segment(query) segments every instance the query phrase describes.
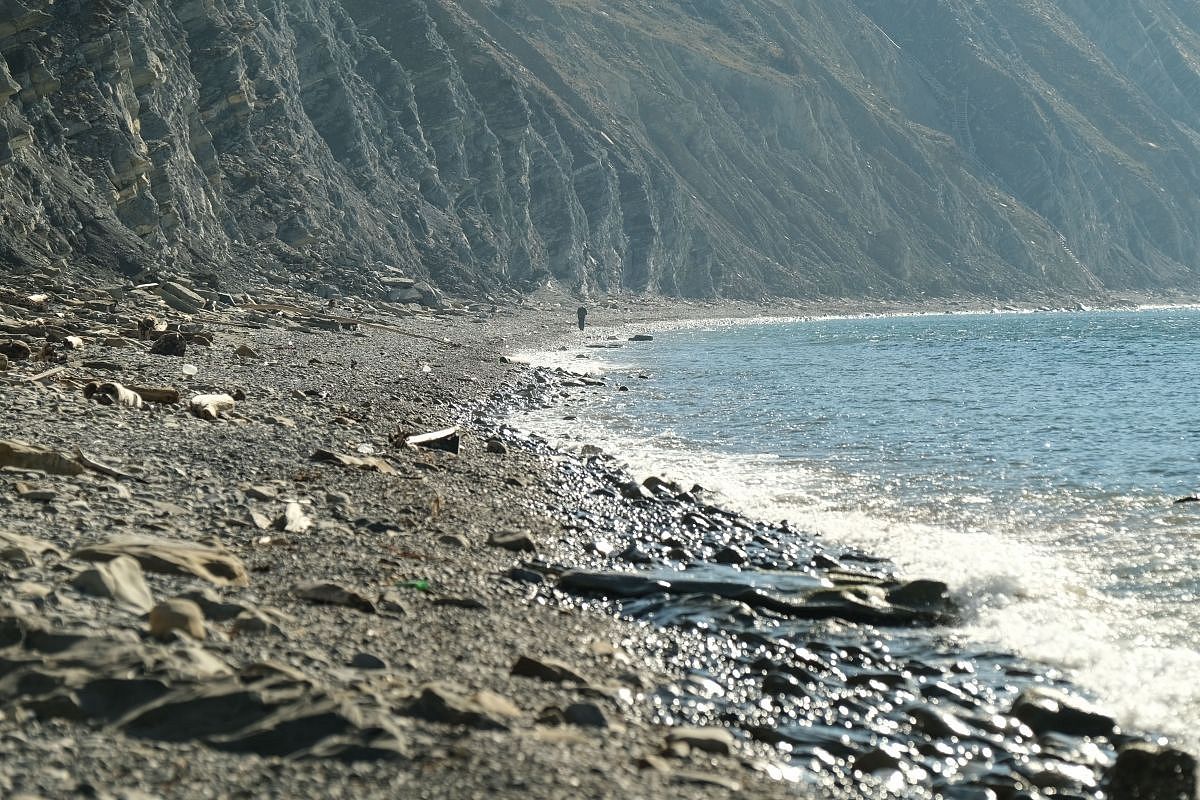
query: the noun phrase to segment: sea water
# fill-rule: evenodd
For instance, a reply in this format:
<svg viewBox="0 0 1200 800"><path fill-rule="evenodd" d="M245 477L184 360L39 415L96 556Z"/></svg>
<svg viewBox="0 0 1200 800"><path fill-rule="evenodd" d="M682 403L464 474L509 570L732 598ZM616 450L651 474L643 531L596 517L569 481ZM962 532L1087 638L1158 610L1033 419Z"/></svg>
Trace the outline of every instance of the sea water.
<svg viewBox="0 0 1200 800"><path fill-rule="evenodd" d="M1196 753L1200 743L1200 503L1174 503L1200 488L1200 309L1157 309L1132 312L928 315L826 319L738 325L700 325L656 334L653 341L609 349L583 348L537 356L575 370L608 373L609 389L586 392L571 406L533 412L523 424L562 441L599 445L623 458L640 476L655 473L700 483L743 512L792 524L895 560L907 576L947 580L964 611L957 634L1060 668L1128 727L1164 734Z"/></svg>

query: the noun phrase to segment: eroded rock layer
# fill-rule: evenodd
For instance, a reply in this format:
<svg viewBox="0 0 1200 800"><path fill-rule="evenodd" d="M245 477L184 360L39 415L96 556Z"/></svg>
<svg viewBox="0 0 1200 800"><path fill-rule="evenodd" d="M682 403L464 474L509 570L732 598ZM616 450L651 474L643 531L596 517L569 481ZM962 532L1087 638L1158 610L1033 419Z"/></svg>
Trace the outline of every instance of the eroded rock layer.
<svg viewBox="0 0 1200 800"><path fill-rule="evenodd" d="M1119 0L1100 9L1084 0L787 0L633 2L581 0L0 0L0 260L10 272L103 268L129 275L188 274L228 286L255 278L312 290L382 293L388 276L410 275L459 293L531 288L553 279L572 289L653 291L687 296L1011 294L1196 287L1200 256L1200 11L1183 0Z"/></svg>

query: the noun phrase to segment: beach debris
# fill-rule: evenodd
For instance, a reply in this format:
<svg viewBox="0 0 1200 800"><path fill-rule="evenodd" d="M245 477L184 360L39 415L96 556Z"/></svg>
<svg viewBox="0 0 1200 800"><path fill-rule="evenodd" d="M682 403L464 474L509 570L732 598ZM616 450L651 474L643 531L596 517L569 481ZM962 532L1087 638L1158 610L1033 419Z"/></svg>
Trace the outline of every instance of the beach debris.
<svg viewBox="0 0 1200 800"><path fill-rule="evenodd" d="M174 404L179 402L180 398L180 394L178 390L172 387L166 386L143 386L127 385L126 388L136 393L146 402L158 404Z"/></svg>
<svg viewBox="0 0 1200 800"><path fill-rule="evenodd" d="M21 361L29 359L32 355L32 351L28 344L22 341L14 339L0 339L0 355L4 356L10 361Z"/></svg>
<svg viewBox="0 0 1200 800"><path fill-rule="evenodd" d="M422 434L407 436L404 441L408 447L439 450L457 454L460 448L460 436L458 426Z"/></svg>
<svg viewBox="0 0 1200 800"><path fill-rule="evenodd" d="M103 405L117 405L130 408L139 409L143 408L143 399L137 392L133 391L119 383L113 382L106 382L102 383L93 381L85 385L83 392L85 397Z"/></svg>
<svg viewBox="0 0 1200 800"><path fill-rule="evenodd" d="M193 396L189 401L189 409L195 416L208 421L214 421L235 408L236 402L232 396L222 393L220 394L204 394Z"/></svg>
<svg viewBox="0 0 1200 800"><path fill-rule="evenodd" d="M169 332L161 335L154 343L151 347L149 352L155 355L177 357L181 357L185 355L186 349L186 340L184 336L177 332Z"/></svg>
<svg viewBox="0 0 1200 800"><path fill-rule="evenodd" d="M295 592L298 597L314 604L333 605L348 607L367 613L376 613L376 606L372 601L362 594L337 583L325 581L312 581L299 584L295 588Z"/></svg>
<svg viewBox="0 0 1200 800"><path fill-rule="evenodd" d="M300 503L293 501L287 503L284 513L275 519L273 526L278 531L294 533L302 533L308 530L313 524L313 520L306 515Z"/></svg>
<svg viewBox="0 0 1200 800"><path fill-rule="evenodd" d="M116 538L79 548L72 553L73 558L87 561L106 562L121 556L128 556L136 560L144 570L155 573L196 576L218 586L232 585L245 587L249 582L247 570L241 560L223 549L195 542L158 538L129 536Z"/></svg>
<svg viewBox="0 0 1200 800"><path fill-rule="evenodd" d="M180 598L173 598L161 602L151 609L149 615L149 632L154 638L162 640L168 639L176 631L180 631L197 640L207 638L204 623L204 615L199 605L191 600Z"/></svg>
<svg viewBox="0 0 1200 800"><path fill-rule="evenodd" d="M76 448L75 453L75 459L82 466L87 469L110 477L135 481L144 482L144 480L121 470L117 469L89 456L80 449Z"/></svg>
<svg viewBox="0 0 1200 800"><path fill-rule="evenodd" d="M510 674L514 676L531 678L553 683L560 683L569 682L581 685L587 685L588 681L577 670L563 662L553 659L540 659L521 654L510 670Z"/></svg>
<svg viewBox="0 0 1200 800"><path fill-rule="evenodd" d="M492 546L515 552L536 552L536 545L530 532L526 530L515 532L499 532L491 534L487 543Z"/></svg>
<svg viewBox="0 0 1200 800"><path fill-rule="evenodd" d="M0 440L0 467L9 467L58 475L81 475L86 468L78 460L59 451L30 444L16 440Z"/></svg>
<svg viewBox="0 0 1200 800"><path fill-rule="evenodd" d="M145 581L142 568L136 559L126 556L119 556L107 562L98 564L76 575L71 582L71 586L84 593L99 597L107 598L140 614L149 611L154 605L153 597Z"/></svg>
<svg viewBox="0 0 1200 800"><path fill-rule="evenodd" d="M64 372L66 368L60 365L48 369L25 379L31 383L38 383L57 376Z"/></svg>
<svg viewBox="0 0 1200 800"><path fill-rule="evenodd" d="M354 456L326 450L318 450L310 457L313 461L338 464L342 466L375 471L388 475L396 474L395 468L383 458L372 456Z"/></svg>

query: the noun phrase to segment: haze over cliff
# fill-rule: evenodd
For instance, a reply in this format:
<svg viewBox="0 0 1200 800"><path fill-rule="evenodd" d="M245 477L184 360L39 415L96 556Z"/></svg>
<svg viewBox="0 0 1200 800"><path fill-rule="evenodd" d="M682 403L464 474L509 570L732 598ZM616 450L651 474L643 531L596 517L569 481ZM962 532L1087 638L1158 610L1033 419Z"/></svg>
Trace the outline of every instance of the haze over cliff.
<svg viewBox="0 0 1200 800"><path fill-rule="evenodd" d="M223 287L259 278L319 291L381 292L384 278L403 273L464 294L536 287L551 279L596 294L622 289L692 296L902 296L1180 288L1200 287L1200 6L1187 0L661 0L0 0L0 269L10 273L108 269L132 277L183 275Z"/></svg>

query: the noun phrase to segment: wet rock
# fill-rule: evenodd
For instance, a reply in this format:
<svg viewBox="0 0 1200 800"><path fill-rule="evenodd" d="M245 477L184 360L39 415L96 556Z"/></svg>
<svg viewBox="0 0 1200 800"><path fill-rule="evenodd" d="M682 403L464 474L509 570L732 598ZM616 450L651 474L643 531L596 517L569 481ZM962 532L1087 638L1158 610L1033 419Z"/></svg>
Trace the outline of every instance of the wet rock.
<svg viewBox="0 0 1200 800"><path fill-rule="evenodd" d="M153 597L145 581L141 567L137 561L127 556L118 556L104 563L99 564L76 575L71 582L72 586L82 592L95 596L107 598L139 613L147 613L154 605Z"/></svg>
<svg viewBox="0 0 1200 800"><path fill-rule="evenodd" d="M155 355L175 357L183 357L186 353L187 346L185 337L181 334L176 332L169 332L162 335L157 339L151 347L149 352Z"/></svg>
<svg viewBox="0 0 1200 800"><path fill-rule="evenodd" d="M375 613L376 607L372 601L363 595L337 583L321 581L313 581L300 584L294 589L297 596L309 602L317 604L334 605L349 607L367 613Z"/></svg>
<svg viewBox="0 0 1200 800"><path fill-rule="evenodd" d="M887 592L887 598L890 603L911 608L933 610L945 610L949 604L949 588L944 582L933 580L920 579L905 583Z"/></svg>
<svg viewBox="0 0 1200 800"><path fill-rule="evenodd" d="M1104 781L1107 796L1115 800L1196 800L1197 794L1196 772L1198 763L1193 756L1172 748L1136 741L1121 748Z"/></svg>
<svg viewBox="0 0 1200 800"><path fill-rule="evenodd" d="M605 728L609 727L609 722L604 712L597 704L589 702L578 702L568 705L563 712L563 718L566 723L582 727Z"/></svg>
<svg viewBox="0 0 1200 800"><path fill-rule="evenodd" d="M570 682L586 686L587 681L584 677L571 667L563 662L552 659L540 659L523 655L518 658L509 672L515 676L532 678L548 682L557 683Z"/></svg>
<svg viewBox="0 0 1200 800"><path fill-rule="evenodd" d="M203 613L199 605L190 600L179 598L172 598L159 603L151 609L149 616L149 630L151 635L158 639L168 639L174 631L180 631L197 640L206 638Z"/></svg>
<svg viewBox="0 0 1200 800"><path fill-rule="evenodd" d="M714 561L719 564L732 565L745 565L748 561L748 556L746 552L740 548L732 545L723 548L716 553L713 557Z"/></svg>
<svg viewBox="0 0 1200 800"><path fill-rule="evenodd" d="M439 607L447 607L460 608L470 610L484 610L487 608L486 604L475 598L450 596L437 598L433 601L433 605Z"/></svg>
<svg viewBox="0 0 1200 800"><path fill-rule="evenodd" d="M655 500L655 495L651 491L641 484L631 481L619 485L617 489L621 497L627 500Z"/></svg>
<svg viewBox="0 0 1200 800"><path fill-rule="evenodd" d="M219 586L228 585L244 586L249 583L245 566L240 559L222 549L193 542L143 537L121 537L80 548L72 553L72 557L81 560L106 562L121 556L128 556L136 560L146 571L167 574L196 576Z"/></svg>
<svg viewBox="0 0 1200 800"><path fill-rule="evenodd" d="M348 664L350 666L358 669L371 670L383 670L388 668L387 662L375 655L364 652L359 652L352 657Z"/></svg>
<svg viewBox="0 0 1200 800"><path fill-rule="evenodd" d="M1011 712L1012 716L1029 726L1032 731L1039 735L1053 732L1076 736L1110 736L1117 732L1117 725L1113 718L1100 712L1081 700L1050 689L1034 688L1023 691L1014 702Z"/></svg>
<svg viewBox="0 0 1200 800"><path fill-rule="evenodd" d="M536 546L529 531L517 531L519 532L495 533L489 536L488 544L492 546L515 552L536 552Z"/></svg>
<svg viewBox="0 0 1200 800"><path fill-rule="evenodd" d="M443 682L428 684L421 689L420 693L406 708L406 713L411 716L431 722L484 729L507 730L511 720L521 715L520 710L508 700L491 692L481 692L471 695L462 687L452 683Z"/></svg>
<svg viewBox="0 0 1200 800"><path fill-rule="evenodd" d="M652 335L644 334L636 334L629 337L628 341L635 342L646 342L653 341L654 337Z"/></svg>
<svg viewBox="0 0 1200 800"><path fill-rule="evenodd" d="M717 755L729 755L736 741L730 731L724 728L712 727L679 727L670 729L667 735L667 744L685 744L690 748Z"/></svg>

